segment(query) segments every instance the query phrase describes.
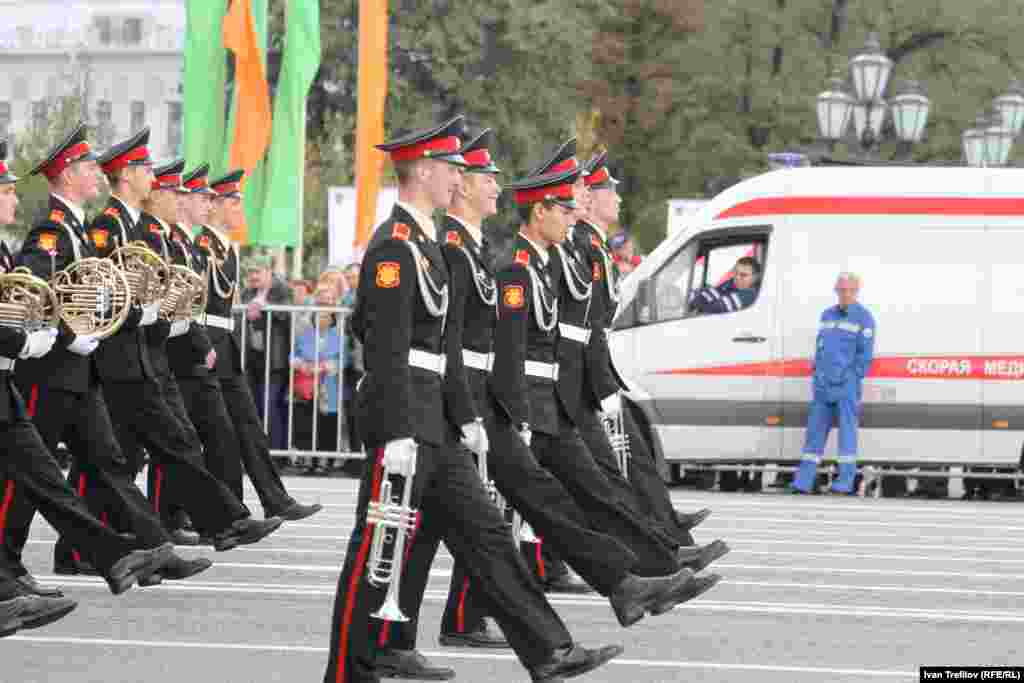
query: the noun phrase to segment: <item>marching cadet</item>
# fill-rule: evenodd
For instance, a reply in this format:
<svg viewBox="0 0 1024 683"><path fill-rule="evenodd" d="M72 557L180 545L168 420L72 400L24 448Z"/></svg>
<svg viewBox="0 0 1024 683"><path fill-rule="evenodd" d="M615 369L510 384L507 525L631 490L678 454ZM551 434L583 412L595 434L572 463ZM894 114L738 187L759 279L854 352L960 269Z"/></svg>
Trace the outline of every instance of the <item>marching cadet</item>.
<svg viewBox="0 0 1024 683"><path fill-rule="evenodd" d="M366 372L357 401L360 428L368 455L360 489L355 525L336 596L325 682L378 681L382 675L374 669L370 612L385 594L382 586L365 576L374 526L367 523L368 502L379 497L385 475L389 484L412 486L411 506L419 508L419 536L439 535L485 593L493 615L534 682L551 683L590 671L621 653L619 645L590 650L576 644L522 563L504 520L490 501L470 456L457 448L445 415L442 381L445 361L442 336L448 305L448 274L430 216L434 210L447 208L459 178L461 115L433 129L411 133L378 147L390 153L399 179L399 199L390 218L378 228L363 261L352 330L364 345ZM400 570L389 580L401 582Z"/></svg>
<svg viewBox="0 0 1024 683"><path fill-rule="evenodd" d="M207 311L205 317L206 332L215 351L214 371L238 440L238 452L267 517L277 516L290 521L306 518L322 510L321 504L300 504L287 491L271 458L269 439L263 427L248 380L242 368L240 332L236 330L232 309L239 286L240 270L238 248L228 239L227 230L245 222L241 186L244 171L236 170L209 184L213 192L209 223L201 227L196 237L196 245L205 255L210 267Z"/></svg>
<svg viewBox="0 0 1024 683"><path fill-rule="evenodd" d="M26 333L0 326L0 394L0 427L6 444L0 533L7 539L4 561L8 570L29 593L54 595L55 591L42 588L21 564L21 555L36 508L104 576L113 594L120 594L142 580L155 584L151 577L175 556L158 523L148 523L143 495L133 485L110 475L108 469L121 458L88 356L96 345L96 338L76 335L63 321L56 336L49 332ZM80 123L31 173L45 173L51 186L50 216L31 230L19 259L35 276L48 282L53 273L92 251L78 204L96 195L96 160L85 137L85 126ZM109 496L140 521L139 536L133 544L99 521L65 481L52 454L58 440L66 436L96 484L111 491ZM3 222L11 222L17 201L12 183L18 179L4 168L2 202L8 209ZM29 401L27 406L11 377L12 366L27 381ZM135 543L151 547L135 551ZM48 431L41 439L40 424ZM27 607L41 607L35 601Z"/></svg>
<svg viewBox="0 0 1024 683"><path fill-rule="evenodd" d="M573 230L573 242L591 276L593 285L590 314L590 336L586 351L586 379L582 393L589 424L594 425L598 414L603 418L613 419L619 414L632 451L629 463L628 482L635 494L634 499L648 518L655 520L677 541L686 546L694 544L690 530L707 518L711 510L703 509L694 513L686 513L673 508L670 495L646 439L637 425L631 410L624 409L619 392L624 386L611 359L607 336L614 318L618 299L618 273L607 244L607 228L618 220L621 201L616 188L618 182L611 174L607 166L607 153L600 153L587 164L589 172L585 180L591 198L586 216L577 222ZM710 544L707 548L720 552L722 545ZM586 432L595 433L593 427Z"/></svg>

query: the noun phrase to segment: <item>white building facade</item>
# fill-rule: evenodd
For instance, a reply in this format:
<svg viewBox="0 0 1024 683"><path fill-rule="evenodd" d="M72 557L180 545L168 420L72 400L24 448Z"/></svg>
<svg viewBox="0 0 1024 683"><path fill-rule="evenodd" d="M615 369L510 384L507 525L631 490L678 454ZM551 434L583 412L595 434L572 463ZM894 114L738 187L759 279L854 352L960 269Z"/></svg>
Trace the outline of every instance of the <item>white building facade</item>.
<svg viewBox="0 0 1024 683"><path fill-rule="evenodd" d="M150 151L157 160L179 154L182 140L182 79L185 26L185 0L0 0L0 137L12 138L34 126L42 126L47 102L78 92L88 116L88 122L101 132L93 144L100 149L135 132L147 124L151 127Z"/></svg>

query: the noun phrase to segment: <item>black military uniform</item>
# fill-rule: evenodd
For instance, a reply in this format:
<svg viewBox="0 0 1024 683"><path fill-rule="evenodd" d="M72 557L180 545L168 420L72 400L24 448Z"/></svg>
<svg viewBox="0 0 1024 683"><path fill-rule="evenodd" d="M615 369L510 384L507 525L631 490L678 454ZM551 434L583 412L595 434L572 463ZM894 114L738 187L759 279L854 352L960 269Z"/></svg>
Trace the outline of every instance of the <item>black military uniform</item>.
<svg viewBox="0 0 1024 683"><path fill-rule="evenodd" d="M603 451L607 444L598 414L602 400L622 390L625 386L613 365L609 351L607 334L613 320L618 300L617 271L603 233L587 221L579 221L573 229L572 238L576 251L591 274L593 286L590 315L591 336L586 351L586 369L583 397L585 408L581 417L581 434L595 454ZM689 546L694 543L690 530L711 513L706 509L691 514L679 513L672 505L669 493L647 441L639 428L631 406L623 400L623 425L629 440L631 455L627 482L635 494L633 498L646 516L655 521L681 544ZM607 153L600 153L588 163L587 186L593 191L614 190L616 181L607 168ZM605 457L597 460L611 474L618 471L617 460ZM611 478L624 486L622 479Z"/></svg>
<svg viewBox="0 0 1024 683"><path fill-rule="evenodd" d="M620 653L621 647L590 651L573 645L571 637L522 563L505 524L487 496L471 458L454 447L452 431L445 419L442 382L444 360L442 334L447 307L447 270L440 249L409 212L397 205L390 219L379 227L363 261L353 328L365 347L366 374L356 399L361 434L367 446L366 468L361 484L355 524L336 597L325 683L379 681L373 666L369 613L385 594L364 578L373 529L366 524L367 503L379 494L387 446L403 439L416 439L417 450L413 505L420 509L418 539L440 534L456 557L464 561L489 601L489 609L535 681L560 681L563 673L584 673ZM456 127L461 124L461 116L430 131L414 133L382 146L397 161L426 158L461 163Z"/></svg>
<svg viewBox="0 0 1024 683"><path fill-rule="evenodd" d="M239 284L240 270L238 253L224 233L212 226L202 226L194 243L204 254L210 266L208 303L205 319L206 331L217 357L214 371L238 440L238 452L267 516L280 516L291 521L307 517L321 510L323 506L300 504L288 493L271 458L269 440L260 419L248 380L242 368L240 334L231 310ZM216 195L214 201L242 198L240 182L245 172L238 170L209 184Z"/></svg>
<svg viewBox="0 0 1024 683"><path fill-rule="evenodd" d="M26 576L28 585L35 584L20 561L34 512L38 508L68 543L80 549L83 557L106 578L113 592L121 593L141 578L149 577L173 557L173 550L154 518L148 514L144 498L132 482L110 474L121 459L90 358L69 351L76 334L62 322L53 349L43 357L15 361L25 343L24 332L0 327L0 365L8 366L0 371L0 425L5 444L3 500L0 504L0 534L4 537L5 565L14 576ZM51 196L50 213L28 236L18 261L45 281L74 261L94 253L78 216L62 201ZM103 488L124 515L138 522L137 544L152 550L133 551L134 546L98 520L65 481L51 454L62 437L71 443L83 473L95 487ZM95 160L85 137L85 124L80 124L31 173L44 173L53 183L69 165ZM12 365L19 384L28 387L28 406L12 380Z"/></svg>

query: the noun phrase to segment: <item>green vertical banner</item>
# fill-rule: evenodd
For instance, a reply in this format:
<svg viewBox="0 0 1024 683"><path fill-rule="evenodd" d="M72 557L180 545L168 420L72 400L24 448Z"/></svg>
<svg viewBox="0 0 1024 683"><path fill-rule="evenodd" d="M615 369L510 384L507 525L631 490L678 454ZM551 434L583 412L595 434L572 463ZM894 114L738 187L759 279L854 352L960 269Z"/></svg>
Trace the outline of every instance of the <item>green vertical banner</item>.
<svg viewBox="0 0 1024 683"><path fill-rule="evenodd" d="M221 39L221 27L228 0L188 0L186 7L186 38L184 60L183 100L184 152L188 170L204 162L210 162L214 168L214 174L221 169L225 146L225 98L224 91L226 76L225 48Z"/></svg>
<svg viewBox="0 0 1024 683"><path fill-rule="evenodd" d="M300 244L303 227L303 184L305 173L306 129L306 97L320 65L321 56L319 10L319 0L287 0L285 44L274 103L272 135L267 161L261 217L257 232L250 232L250 243L279 247L284 246L295 247Z"/></svg>

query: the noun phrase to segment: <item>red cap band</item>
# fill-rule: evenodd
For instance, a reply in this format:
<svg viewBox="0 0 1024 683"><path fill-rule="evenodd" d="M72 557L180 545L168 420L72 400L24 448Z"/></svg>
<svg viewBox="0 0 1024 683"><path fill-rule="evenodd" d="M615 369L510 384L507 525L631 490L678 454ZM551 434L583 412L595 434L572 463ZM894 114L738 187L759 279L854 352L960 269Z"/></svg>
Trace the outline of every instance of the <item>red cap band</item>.
<svg viewBox="0 0 1024 683"><path fill-rule="evenodd" d="M108 174L122 169L128 166L130 162L145 159L149 157L148 149L144 146L131 149L126 153L112 159L102 166L102 170Z"/></svg>
<svg viewBox="0 0 1024 683"><path fill-rule="evenodd" d="M196 177L184 184L186 188L192 190L204 189L208 186L206 177Z"/></svg>
<svg viewBox="0 0 1024 683"><path fill-rule="evenodd" d="M488 150L485 148L480 148L464 154L463 156L469 165L475 167L486 167L492 165L492 160Z"/></svg>
<svg viewBox="0 0 1024 683"><path fill-rule="evenodd" d="M391 157L393 161L407 161L434 156L458 153L461 146L461 139L455 135L449 137L437 138L409 146L396 149L390 152Z"/></svg>
<svg viewBox="0 0 1024 683"><path fill-rule="evenodd" d="M212 187L217 193L222 195L227 194L234 192L240 192L240 184L236 182L226 183Z"/></svg>
<svg viewBox="0 0 1024 683"><path fill-rule="evenodd" d="M545 175L553 175L577 169L579 165L575 157L571 157L561 162L560 162L544 172Z"/></svg>
<svg viewBox="0 0 1024 683"><path fill-rule="evenodd" d="M181 175L163 175L165 176L160 176L155 179L152 184L152 189L174 189L181 186Z"/></svg>
<svg viewBox="0 0 1024 683"><path fill-rule="evenodd" d="M572 184L561 184L547 187L525 190L517 190L515 193L515 199L516 203L521 205L540 201L553 200L572 200L574 197Z"/></svg>
<svg viewBox="0 0 1024 683"><path fill-rule="evenodd" d="M585 177L585 185L589 187L590 186L606 182L611 178L606 167L602 166L596 171Z"/></svg>
<svg viewBox="0 0 1024 683"><path fill-rule="evenodd" d="M5 175L9 173L9 168L5 162L1 160L0 161L0 175Z"/></svg>
<svg viewBox="0 0 1024 683"><path fill-rule="evenodd" d="M41 170L49 179L54 180L65 169L72 163L90 152L91 147L88 143L83 141L64 150L51 162Z"/></svg>

